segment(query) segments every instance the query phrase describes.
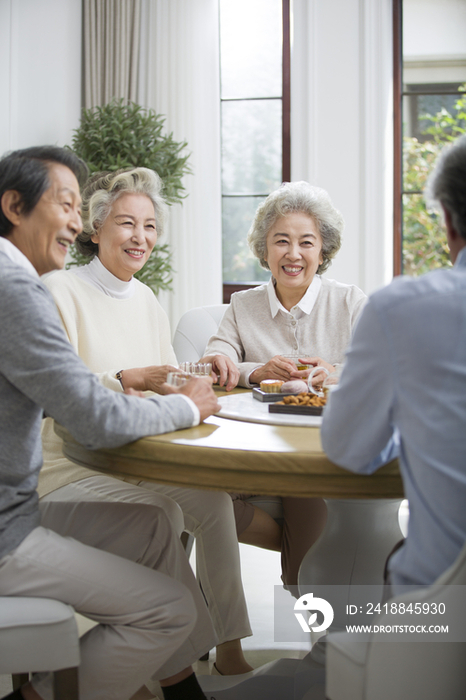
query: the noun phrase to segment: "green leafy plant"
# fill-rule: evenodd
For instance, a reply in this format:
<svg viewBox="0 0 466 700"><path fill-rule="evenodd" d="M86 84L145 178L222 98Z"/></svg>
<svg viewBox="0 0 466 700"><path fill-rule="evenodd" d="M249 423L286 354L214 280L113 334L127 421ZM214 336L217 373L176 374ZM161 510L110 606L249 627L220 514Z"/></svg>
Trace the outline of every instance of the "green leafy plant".
<svg viewBox="0 0 466 700"><path fill-rule="evenodd" d="M405 137L403 153L404 190L413 194L403 194L403 270L405 274L416 276L440 267L449 267L451 263L441 218L438 214L427 210L422 194L428 177L444 145L466 132L466 86L461 86L459 99L455 102L453 114L444 108L434 115L426 114L420 117L430 123L423 133L429 136L429 140L422 142L412 137Z"/></svg>
<svg viewBox="0 0 466 700"><path fill-rule="evenodd" d="M189 154L184 153L188 143L174 141L172 133L166 135L163 131L165 117L132 102L126 103L120 98L100 107L83 110L80 125L73 133L71 149L88 164L90 173L138 167L145 167L156 171L164 183L164 197L169 204L181 202L186 195L182 180L183 176L191 172L188 162ZM145 267L134 276L150 287L156 293L161 290L172 288L172 270L170 249L168 244L156 245ZM73 246L71 250L72 260L68 266L85 264L88 260Z"/></svg>

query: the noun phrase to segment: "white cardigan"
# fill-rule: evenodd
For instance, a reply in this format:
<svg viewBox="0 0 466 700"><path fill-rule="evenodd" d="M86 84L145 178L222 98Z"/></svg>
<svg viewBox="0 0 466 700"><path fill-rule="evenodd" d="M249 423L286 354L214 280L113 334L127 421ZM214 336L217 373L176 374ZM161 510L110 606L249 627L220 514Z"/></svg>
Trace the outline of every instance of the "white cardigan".
<svg viewBox="0 0 466 700"><path fill-rule="evenodd" d="M231 358L240 369L240 386L251 387L248 379L253 370L279 354L293 354L297 352L302 356L318 356L331 364L341 364L356 321L367 299L366 295L356 286L344 284L321 277L320 289L309 313L291 313L281 310L273 316L267 284L234 294L217 332L209 341L205 355L222 354Z"/></svg>

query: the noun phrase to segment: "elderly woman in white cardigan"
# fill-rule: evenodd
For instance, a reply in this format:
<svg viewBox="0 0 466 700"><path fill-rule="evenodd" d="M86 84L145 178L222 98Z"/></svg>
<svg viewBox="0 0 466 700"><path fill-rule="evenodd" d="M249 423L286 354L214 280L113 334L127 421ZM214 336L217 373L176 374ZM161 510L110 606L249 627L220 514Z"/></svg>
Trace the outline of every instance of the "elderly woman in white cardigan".
<svg viewBox="0 0 466 700"><path fill-rule="evenodd" d="M83 232L77 237L77 246L90 260L89 264L53 274L45 280L58 308L65 331L76 352L107 387L119 392L130 389L163 393L167 374L178 363L171 345L168 318L150 289L133 277L144 266L163 228L166 206L161 194L161 183L156 173L143 167L127 171L95 175L88 183L83 193ZM242 653L241 638L251 634L241 577L237 536L231 498L225 493L181 488L139 481L130 484L74 465L62 455L62 442L54 432L51 420L46 418L42 432L44 462L39 481L39 494L43 504L53 501L100 501L103 509L113 501L158 504L167 510L175 528L189 530L196 538L197 571L218 639L216 667L224 675L243 673L252 670Z"/></svg>
<svg viewBox="0 0 466 700"><path fill-rule="evenodd" d="M252 387L267 379L287 380L307 377L311 370L300 370L286 355L298 356L314 366L322 366L332 371L342 362L353 328L366 299L365 295L357 286L344 284L321 276L339 249L344 222L342 216L334 207L326 191L303 182L284 183L259 206L248 236L249 245L263 268L271 270L271 278L268 284L234 294L217 332L209 341L203 360L213 356L224 355L221 380L226 382L229 371L238 368L240 373L239 386ZM282 551L282 579L287 586L296 585L301 559L323 530L326 518L326 508L323 499L283 498L284 521L283 529L263 511L245 502L242 496L233 494L239 541Z"/></svg>

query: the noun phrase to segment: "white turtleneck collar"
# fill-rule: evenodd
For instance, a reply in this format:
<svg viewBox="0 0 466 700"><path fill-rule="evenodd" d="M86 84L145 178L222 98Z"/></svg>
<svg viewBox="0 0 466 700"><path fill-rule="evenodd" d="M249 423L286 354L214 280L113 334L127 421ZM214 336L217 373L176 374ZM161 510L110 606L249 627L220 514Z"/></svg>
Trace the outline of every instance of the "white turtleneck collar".
<svg viewBox="0 0 466 700"><path fill-rule="evenodd" d="M116 299L124 299L132 297L134 293L134 279L132 278L128 281L121 280L112 274L101 262L96 255L89 264L83 266L71 268L70 271L107 295Z"/></svg>

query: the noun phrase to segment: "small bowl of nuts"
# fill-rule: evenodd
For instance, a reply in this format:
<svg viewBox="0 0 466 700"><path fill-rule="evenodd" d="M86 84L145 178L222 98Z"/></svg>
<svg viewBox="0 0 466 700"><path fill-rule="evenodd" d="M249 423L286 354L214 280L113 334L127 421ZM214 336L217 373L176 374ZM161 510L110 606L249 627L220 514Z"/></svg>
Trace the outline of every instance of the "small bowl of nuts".
<svg viewBox="0 0 466 700"><path fill-rule="evenodd" d="M321 415L327 399L325 395L321 397L311 392L303 392L298 394L286 396L281 400L269 406L269 412L274 413L285 413L307 415Z"/></svg>

